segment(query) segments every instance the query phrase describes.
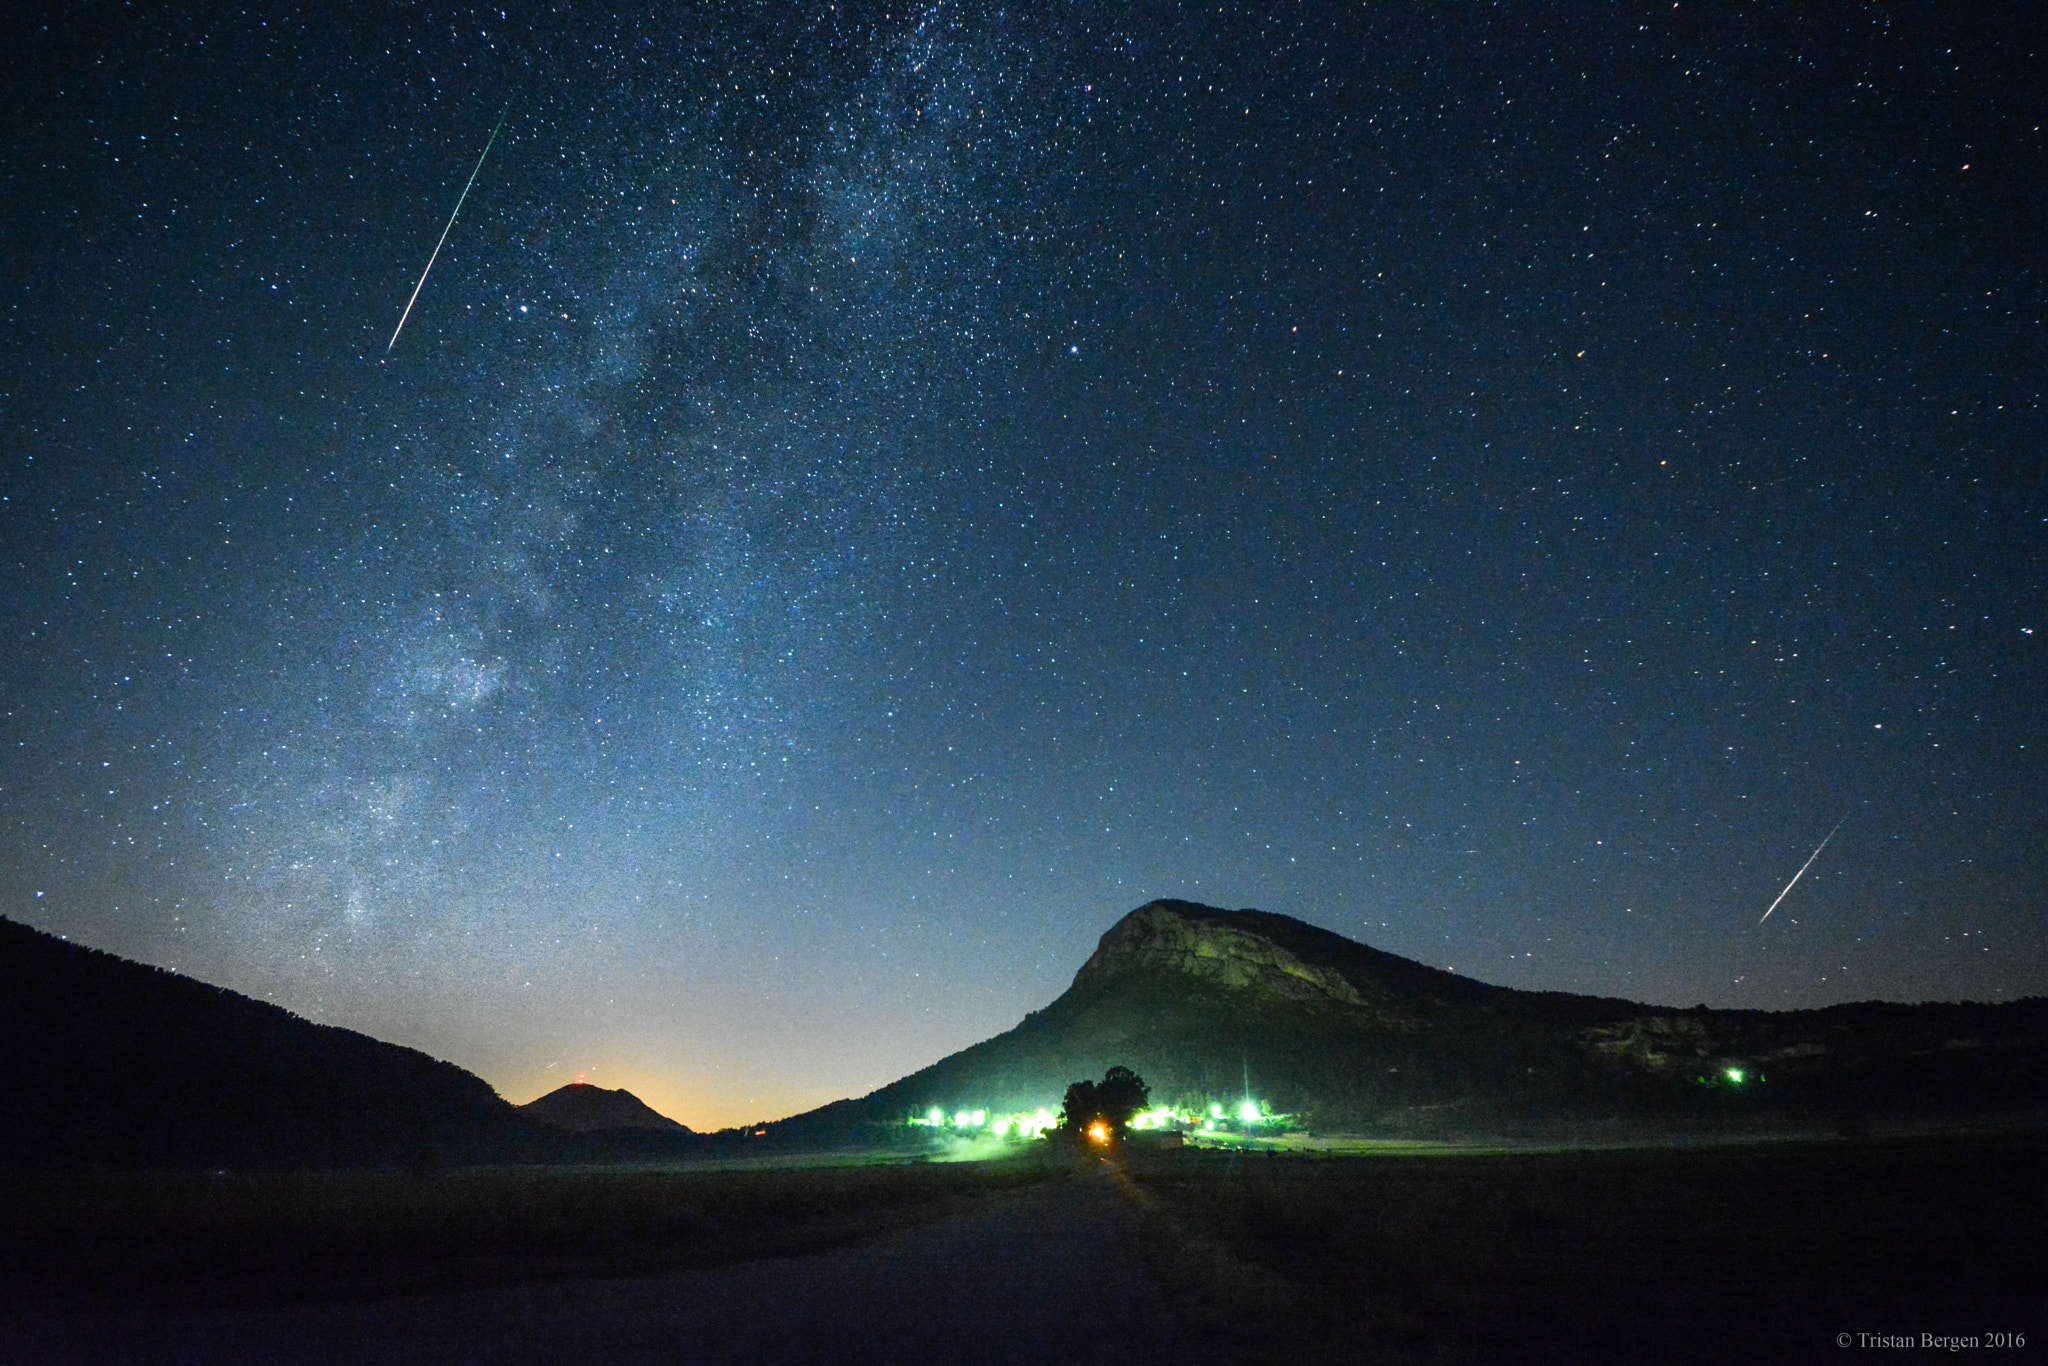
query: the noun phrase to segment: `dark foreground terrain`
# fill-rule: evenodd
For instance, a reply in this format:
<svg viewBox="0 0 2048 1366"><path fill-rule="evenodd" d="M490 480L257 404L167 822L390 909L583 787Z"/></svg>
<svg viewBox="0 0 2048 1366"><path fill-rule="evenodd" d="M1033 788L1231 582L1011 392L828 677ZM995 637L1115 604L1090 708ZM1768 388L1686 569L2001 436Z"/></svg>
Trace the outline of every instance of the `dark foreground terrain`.
<svg viewBox="0 0 2048 1366"><path fill-rule="evenodd" d="M1133 1175L1137 1199L1148 1220L1146 1244L1177 1296L1183 1321L1262 1360L1448 1360L1493 1363L1737 1363L1845 1361L1888 1349L1863 1345L1881 1335L1975 1337L1998 1358L2040 1351L2048 1314L2048 1136L2020 1136L1782 1143L1733 1146L1316 1161L1205 1153ZM1995 1334L2024 1335L2028 1348L1990 1349Z"/></svg>
<svg viewBox="0 0 2048 1366"><path fill-rule="evenodd" d="M484 1169L429 1175L0 1177L0 1362L711 1362L850 1361L1691 1362L1852 1361L1879 1351L1876 1337L1971 1336L2001 1358L2040 1350L2048 1252L2048 1137L2031 1134L1631 1150L1343 1157L1181 1152L1072 1163L1037 1157L978 1164L705 1171ZM2025 1348L1990 1348L1995 1334L2024 1334Z"/></svg>

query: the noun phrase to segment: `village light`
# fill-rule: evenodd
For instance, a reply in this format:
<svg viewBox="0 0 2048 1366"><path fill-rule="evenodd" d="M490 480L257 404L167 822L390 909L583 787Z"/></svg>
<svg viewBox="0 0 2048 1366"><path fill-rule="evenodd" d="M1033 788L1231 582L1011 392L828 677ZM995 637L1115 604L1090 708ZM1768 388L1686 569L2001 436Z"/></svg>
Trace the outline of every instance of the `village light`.
<svg viewBox="0 0 2048 1366"><path fill-rule="evenodd" d="M1742 1085L1745 1079L1744 1069L1737 1067L1724 1068L1724 1076L1731 1085Z"/></svg>
<svg viewBox="0 0 2048 1366"><path fill-rule="evenodd" d="M1258 1104L1248 1099L1239 1108L1239 1116L1245 1124L1254 1124L1260 1121L1261 1113Z"/></svg>
<svg viewBox="0 0 2048 1366"><path fill-rule="evenodd" d="M1110 1138L1110 1132L1107 1124L1099 1120L1088 1128L1087 1132L1090 1139L1098 1145L1106 1145Z"/></svg>

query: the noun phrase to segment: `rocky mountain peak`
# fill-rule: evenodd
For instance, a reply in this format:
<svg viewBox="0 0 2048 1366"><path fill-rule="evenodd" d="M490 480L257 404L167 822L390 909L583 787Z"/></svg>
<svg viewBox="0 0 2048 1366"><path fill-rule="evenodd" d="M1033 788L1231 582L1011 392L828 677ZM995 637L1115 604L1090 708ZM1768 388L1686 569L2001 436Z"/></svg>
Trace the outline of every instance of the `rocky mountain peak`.
<svg viewBox="0 0 2048 1366"><path fill-rule="evenodd" d="M1128 914L1103 936L1097 949L1076 978L1076 987L1136 973L1182 975L1267 998L1311 1004L1339 1004L1356 1007L1366 1004L1355 985L1335 968L1306 961L1263 931L1261 912L1220 910L1184 901L1155 900Z"/></svg>

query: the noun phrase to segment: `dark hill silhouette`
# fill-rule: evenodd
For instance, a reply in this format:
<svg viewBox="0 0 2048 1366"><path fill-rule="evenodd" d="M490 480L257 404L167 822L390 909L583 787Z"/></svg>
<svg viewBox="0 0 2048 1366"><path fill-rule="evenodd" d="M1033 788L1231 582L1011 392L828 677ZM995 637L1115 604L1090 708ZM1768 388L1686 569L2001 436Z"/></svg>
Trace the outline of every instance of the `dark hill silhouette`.
<svg viewBox="0 0 2048 1366"><path fill-rule="evenodd" d="M70 943L0 917L0 1031L15 1065L15 1082L0 1115L0 1167L103 1166L126 1168L321 1168L515 1160L541 1155L545 1139L479 1077L420 1052L300 1018L274 1005Z"/></svg>
<svg viewBox="0 0 2048 1366"><path fill-rule="evenodd" d="M2048 999L1993 1005L1868 1003L1792 1012L1663 1008L1622 1000L1496 987L1400 958L1282 915L1155 900L1112 927L1063 996L1009 1030L857 1100L841 1101L772 1126L784 1140L824 1141L888 1131L932 1107L1013 1112L1057 1105L1068 1084L1121 1063L1143 1075L1158 1101L1229 1100L1250 1084L1257 1098L1320 1129L1397 1134L1559 1132L1594 1121L1680 1126L1781 1121L1856 1123L1875 1117L2048 1109Z"/></svg>
<svg viewBox="0 0 2048 1366"><path fill-rule="evenodd" d="M516 1108L525 1118L554 1129L577 1133L607 1133L617 1131L652 1131L683 1135L693 1133L687 1127L656 1112L625 1089L610 1090L585 1083L571 1083Z"/></svg>

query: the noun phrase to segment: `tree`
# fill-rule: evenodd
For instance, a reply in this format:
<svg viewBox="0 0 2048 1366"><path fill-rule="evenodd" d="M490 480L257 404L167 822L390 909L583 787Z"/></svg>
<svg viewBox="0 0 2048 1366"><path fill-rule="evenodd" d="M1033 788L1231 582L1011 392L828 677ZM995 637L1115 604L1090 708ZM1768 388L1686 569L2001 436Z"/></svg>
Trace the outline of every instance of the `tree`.
<svg viewBox="0 0 2048 1366"><path fill-rule="evenodd" d="M1150 1095L1148 1086L1133 1070L1120 1065L1110 1068L1096 1089L1097 1100L1101 1116L1109 1122L1119 1138L1124 1136L1132 1119L1148 1106Z"/></svg>
<svg viewBox="0 0 2048 1366"><path fill-rule="evenodd" d="M1071 1136L1081 1136L1090 1125L1100 1117L1100 1108L1095 1083L1081 1079L1068 1086L1063 1102L1060 1131Z"/></svg>
<svg viewBox="0 0 2048 1366"><path fill-rule="evenodd" d="M1131 1119L1145 1107L1149 1100L1149 1089L1140 1077L1128 1067L1116 1066L1108 1070L1100 1083L1083 1080L1072 1083L1065 1094L1059 1131L1070 1142L1105 1146L1122 1141L1127 1135Z"/></svg>

